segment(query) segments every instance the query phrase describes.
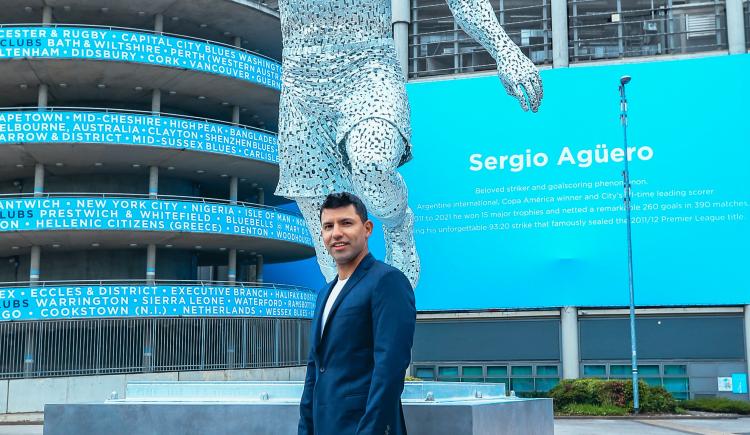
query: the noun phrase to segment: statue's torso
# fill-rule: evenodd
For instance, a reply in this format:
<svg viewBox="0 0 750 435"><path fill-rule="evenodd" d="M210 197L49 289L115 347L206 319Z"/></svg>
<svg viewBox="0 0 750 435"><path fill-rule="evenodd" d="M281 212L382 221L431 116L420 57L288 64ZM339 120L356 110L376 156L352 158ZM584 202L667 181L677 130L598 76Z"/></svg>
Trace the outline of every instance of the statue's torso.
<svg viewBox="0 0 750 435"><path fill-rule="evenodd" d="M285 48L296 48L335 44L345 44L362 42L391 36L391 0L280 0L279 5L283 42Z"/></svg>

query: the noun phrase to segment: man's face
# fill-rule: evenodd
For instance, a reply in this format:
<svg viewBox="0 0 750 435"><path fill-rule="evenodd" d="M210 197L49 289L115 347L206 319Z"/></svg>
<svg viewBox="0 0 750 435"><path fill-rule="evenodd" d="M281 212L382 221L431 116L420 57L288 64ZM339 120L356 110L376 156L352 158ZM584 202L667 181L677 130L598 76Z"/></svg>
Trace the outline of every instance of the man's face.
<svg viewBox="0 0 750 435"><path fill-rule="evenodd" d="M338 265L343 265L349 263L358 258L363 252L367 252L368 239L372 232L373 224L370 220L363 222L357 213L353 204L343 207L323 210L321 217L322 234L326 248Z"/></svg>

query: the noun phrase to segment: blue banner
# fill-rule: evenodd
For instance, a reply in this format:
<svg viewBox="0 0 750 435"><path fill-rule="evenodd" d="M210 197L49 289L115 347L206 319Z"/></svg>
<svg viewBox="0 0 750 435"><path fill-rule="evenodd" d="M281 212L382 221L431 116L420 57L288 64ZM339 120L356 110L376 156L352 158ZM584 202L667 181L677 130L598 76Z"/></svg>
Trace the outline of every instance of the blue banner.
<svg viewBox="0 0 750 435"><path fill-rule="evenodd" d="M164 116L144 115L113 112L31 111L9 111L0 113L0 144L37 143L90 143L146 146L222 154L251 159L271 163L278 163L278 144L276 135L251 129L203 121Z"/></svg>
<svg viewBox="0 0 750 435"><path fill-rule="evenodd" d="M419 310L443 310L575 306L624 306L628 304L627 247L622 173L626 157L630 164L633 194L632 241L636 303L643 306L750 304L747 246L750 242L750 149L745 102L750 100L747 72L750 68L750 54L686 60L544 70L545 98L538 114L524 113L504 91L496 76L409 84L415 160L403 167L416 220L417 243L422 261L422 279L415 293ZM619 120L619 78L626 74L633 76L629 88L629 149L623 150L623 132Z"/></svg>
<svg viewBox="0 0 750 435"><path fill-rule="evenodd" d="M114 230L137 231L159 231L218 234L254 237L277 240L312 246L311 238L302 217L276 209L247 206L172 200L156 200L133 198L87 198L56 197L48 198L0 199L0 232L17 231L66 231L77 230L110 231Z"/></svg>
<svg viewBox="0 0 750 435"><path fill-rule="evenodd" d="M226 46L190 39L141 32L118 30L103 28L49 27L12 27L0 28L0 59L26 58L35 59L82 59L141 63L200 71L236 78L278 90L281 88L281 65L276 61Z"/></svg>
<svg viewBox="0 0 750 435"><path fill-rule="evenodd" d="M151 286L122 284L118 285L80 285L76 286L0 288L0 321L127 317L186 316L312 318L317 294L311 291L295 288L176 285L161 285Z"/></svg>

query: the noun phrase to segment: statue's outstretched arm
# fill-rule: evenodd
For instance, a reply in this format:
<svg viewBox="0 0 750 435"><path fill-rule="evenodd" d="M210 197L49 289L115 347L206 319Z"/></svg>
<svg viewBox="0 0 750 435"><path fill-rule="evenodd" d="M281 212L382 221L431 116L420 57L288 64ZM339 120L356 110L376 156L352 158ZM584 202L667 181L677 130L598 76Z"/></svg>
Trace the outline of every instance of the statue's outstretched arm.
<svg viewBox="0 0 750 435"><path fill-rule="evenodd" d="M528 110L537 111L543 95L543 87L537 68L521 51L505 32L498 21L489 0L446 0L456 21L463 30L483 46L496 61L498 65L498 73L508 94L518 99L524 111Z"/></svg>

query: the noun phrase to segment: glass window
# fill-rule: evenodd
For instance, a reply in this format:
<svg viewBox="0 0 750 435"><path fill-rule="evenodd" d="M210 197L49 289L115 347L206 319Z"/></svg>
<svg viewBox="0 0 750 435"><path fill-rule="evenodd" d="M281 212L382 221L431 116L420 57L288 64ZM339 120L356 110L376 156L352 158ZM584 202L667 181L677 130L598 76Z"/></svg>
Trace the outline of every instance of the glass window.
<svg viewBox="0 0 750 435"><path fill-rule="evenodd" d="M487 377L507 377L508 373L508 371L507 366L488 366L487 369Z"/></svg>
<svg viewBox="0 0 750 435"><path fill-rule="evenodd" d="M640 380L651 386L659 387L662 386L662 379L658 377L639 377L639 381Z"/></svg>
<svg viewBox="0 0 750 435"><path fill-rule="evenodd" d="M536 378L536 392L545 392L551 389L559 383L559 378Z"/></svg>
<svg viewBox="0 0 750 435"><path fill-rule="evenodd" d="M511 389L517 394L521 392L532 392L535 390L534 385L534 378L528 377L530 378L511 378Z"/></svg>
<svg viewBox="0 0 750 435"><path fill-rule="evenodd" d="M462 366L462 382L481 382L484 380L483 371L483 367L479 366Z"/></svg>
<svg viewBox="0 0 750 435"><path fill-rule="evenodd" d="M674 375L686 375L687 373L686 365L664 365L664 374L665 376Z"/></svg>
<svg viewBox="0 0 750 435"><path fill-rule="evenodd" d="M511 369L511 375L514 376L531 376L532 374L532 366L512 366Z"/></svg>
<svg viewBox="0 0 750 435"><path fill-rule="evenodd" d="M438 380L446 382L457 382L460 380L458 372L458 367L438 367Z"/></svg>
<svg viewBox="0 0 750 435"><path fill-rule="evenodd" d="M671 393L687 393L689 390L689 378L686 377L682 378L664 378L663 385L666 390Z"/></svg>
<svg viewBox="0 0 750 435"><path fill-rule="evenodd" d="M558 374L558 367L556 366L538 366L536 367L537 371L537 376L557 376Z"/></svg>
<svg viewBox="0 0 750 435"><path fill-rule="evenodd" d="M613 58L675 54L722 50L727 49L726 22L724 0L687 0L676 2L669 0L568 0L570 61L574 62Z"/></svg>
<svg viewBox="0 0 750 435"><path fill-rule="evenodd" d="M410 29L410 77L450 74L495 69L497 65L482 46L462 31L455 22L445 0L412 0L412 21ZM489 0L498 19L509 36L531 60L538 64L551 63L551 11L550 0Z"/></svg>
<svg viewBox="0 0 750 435"><path fill-rule="evenodd" d="M432 367L416 367L415 377L419 378L423 380L434 380L434 368Z"/></svg>
<svg viewBox="0 0 750 435"><path fill-rule="evenodd" d="M486 382L493 383L504 383L509 390L508 371L507 366L486 366L487 373Z"/></svg>
<svg viewBox="0 0 750 435"><path fill-rule="evenodd" d="M583 369L583 373L584 377L606 377L606 365L584 365Z"/></svg>
<svg viewBox="0 0 750 435"><path fill-rule="evenodd" d="M660 369L658 365L638 365L638 369L640 377L641 376L659 376L660 374Z"/></svg>
<svg viewBox="0 0 750 435"><path fill-rule="evenodd" d="M631 365L610 365L610 377L627 377L631 376Z"/></svg>

